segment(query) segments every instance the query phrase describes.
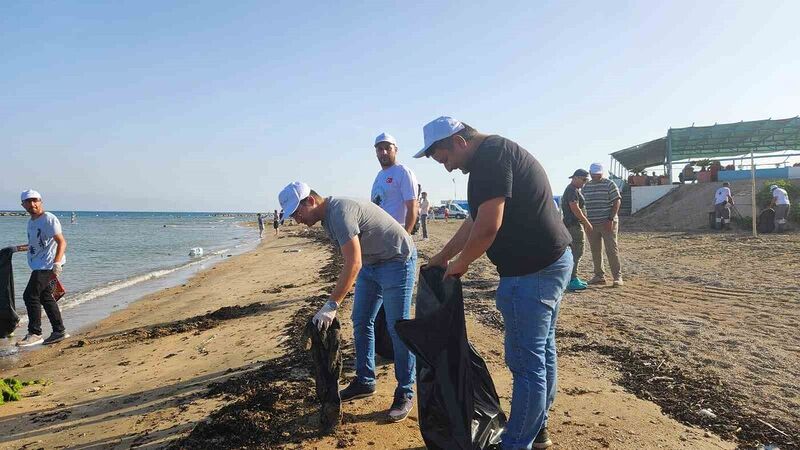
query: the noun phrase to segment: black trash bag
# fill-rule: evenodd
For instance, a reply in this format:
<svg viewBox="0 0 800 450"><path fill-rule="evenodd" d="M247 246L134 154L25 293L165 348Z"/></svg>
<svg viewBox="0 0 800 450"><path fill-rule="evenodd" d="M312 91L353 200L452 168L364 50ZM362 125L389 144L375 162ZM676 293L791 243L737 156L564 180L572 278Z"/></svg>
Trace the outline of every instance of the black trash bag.
<svg viewBox="0 0 800 450"><path fill-rule="evenodd" d="M320 404L320 427L324 434L335 430L341 421L342 415L338 381L340 377L342 368L341 347L341 329L339 321L335 318L329 327L320 331L311 320L306 324L303 334L304 347L311 352L317 397Z"/></svg>
<svg viewBox="0 0 800 450"><path fill-rule="evenodd" d="M756 228L759 233L772 233L775 228L775 210L771 208L762 210L757 219L757 224Z"/></svg>
<svg viewBox="0 0 800 450"><path fill-rule="evenodd" d="M394 361L394 354L393 343L390 335L389 334L384 306L381 305L374 322L375 348L375 352L384 359Z"/></svg>
<svg viewBox="0 0 800 450"><path fill-rule="evenodd" d="M14 251L14 247L0 248L0 338L6 337L13 333L19 323L20 319L16 312L15 305L15 297L12 266L11 261L12 255Z"/></svg>
<svg viewBox="0 0 800 450"><path fill-rule="evenodd" d="M419 421L422 436L428 449L486 449L500 442L500 437L506 422L490 373L484 361L467 339L461 282L453 278L442 280L444 269L437 267L426 268L420 270L415 319L398 321L395 326L399 335L416 357Z"/></svg>

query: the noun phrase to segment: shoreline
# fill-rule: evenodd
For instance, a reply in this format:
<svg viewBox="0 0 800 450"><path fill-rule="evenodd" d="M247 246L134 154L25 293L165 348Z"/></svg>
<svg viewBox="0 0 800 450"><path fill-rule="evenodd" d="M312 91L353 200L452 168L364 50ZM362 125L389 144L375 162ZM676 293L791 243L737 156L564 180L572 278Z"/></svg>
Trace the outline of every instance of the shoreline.
<svg viewBox="0 0 800 450"><path fill-rule="evenodd" d="M191 260L181 265L153 270L140 275L133 275L127 278L106 283L68 296L59 302L63 318L71 339L75 338L115 313L123 310L151 295L187 282L193 277L213 267L223 261L258 249L263 241L256 238L233 247L215 252L202 259ZM15 341L26 333L27 315L20 314L20 322L12 338L0 340L0 370L10 369L26 354L40 350L45 347L41 345L22 349L14 345ZM49 329L49 323L43 313L42 321L44 329Z"/></svg>
<svg viewBox="0 0 800 450"><path fill-rule="evenodd" d="M113 447L125 441L124 449L130 447L143 422L137 414L147 415L151 427L170 431L163 437L169 441L192 428L195 419L208 413L218 401L197 398L210 381L252 368L262 358L278 356L279 327L262 323L263 315L269 314L279 322L294 307L292 299L283 299L282 292L314 290L313 283L305 283L296 267L274 268L268 262L281 259L284 247L310 249L307 239L284 235L279 239L270 239L248 252L229 258L195 274L184 283L145 296L61 343L32 352L26 352L14 366L3 371L3 377L51 380L50 385L22 390L23 400L0 405L0 426L8 432L0 438L0 448L16 448L30 444L45 448L84 447ZM311 266L323 258L319 252L298 253L303 266ZM198 402L190 408L185 404L190 400ZM197 415L187 413L187 409L197 409ZM123 438L127 434L135 434L130 440Z"/></svg>

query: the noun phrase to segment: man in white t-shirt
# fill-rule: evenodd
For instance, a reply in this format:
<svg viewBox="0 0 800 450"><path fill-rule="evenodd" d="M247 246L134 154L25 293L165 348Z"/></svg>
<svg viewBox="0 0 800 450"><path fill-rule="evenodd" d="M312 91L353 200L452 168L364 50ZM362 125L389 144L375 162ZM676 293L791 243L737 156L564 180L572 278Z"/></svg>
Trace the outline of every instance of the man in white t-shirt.
<svg viewBox="0 0 800 450"><path fill-rule="evenodd" d="M423 240L426 240L428 238L427 225L427 220L430 210L430 203L427 197L427 192L421 192L420 211L420 221L423 234Z"/></svg>
<svg viewBox="0 0 800 450"><path fill-rule="evenodd" d="M405 228L407 232L411 233L417 220L418 209L417 194L417 179L411 170L396 162L397 150L397 143L394 137L385 133L383 133L376 137L374 145L376 155L382 169L377 175L373 184L370 199L387 212Z"/></svg>
<svg viewBox="0 0 800 450"><path fill-rule="evenodd" d="M28 244L17 246L16 251L27 251L28 261L32 273L23 295L28 315L28 331L25 337L16 344L21 347L35 345L40 343L51 344L61 341L68 337L62 319L59 307L53 295L53 280L61 275L63 265L66 261L65 254L67 244L62 232L61 224L55 215L45 212L41 195L33 190L25 190L21 195L22 205L30 216L27 227ZM43 308L52 326L52 334L46 339L42 339L41 314Z"/></svg>
<svg viewBox="0 0 800 450"><path fill-rule="evenodd" d="M787 191L775 185L771 185L770 190L773 196L769 207L774 207L775 211L775 231L778 232L784 231L787 221L790 204Z"/></svg>
<svg viewBox="0 0 800 450"><path fill-rule="evenodd" d="M722 187L718 188L715 193L714 205L716 225L716 229L730 229L730 206L734 205L734 203L730 188L730 182L724 182Z"/></svg>

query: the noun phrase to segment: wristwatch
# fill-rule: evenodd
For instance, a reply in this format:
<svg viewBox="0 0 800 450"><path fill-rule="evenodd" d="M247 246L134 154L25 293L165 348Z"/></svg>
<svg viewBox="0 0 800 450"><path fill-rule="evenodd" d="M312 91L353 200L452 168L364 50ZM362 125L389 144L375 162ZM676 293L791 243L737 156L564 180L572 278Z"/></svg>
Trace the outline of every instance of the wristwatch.
<svg viewBox="0 0 800 450"><path fill-rule="evenodd" d="M335 300L331 299L329 299L326 304L327 304L328 307L335 311L336 310L338 310L338 304Z"/></svg>

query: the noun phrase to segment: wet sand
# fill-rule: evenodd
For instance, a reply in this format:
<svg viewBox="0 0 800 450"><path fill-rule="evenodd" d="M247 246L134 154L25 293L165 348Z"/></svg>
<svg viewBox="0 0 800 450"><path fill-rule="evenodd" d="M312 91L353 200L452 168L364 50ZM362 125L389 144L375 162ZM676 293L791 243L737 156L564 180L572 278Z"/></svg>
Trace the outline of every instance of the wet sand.
<svg viewBox="0 0 800 450"><path fill-rule="evenodd" d="M385 418L394 386L391 364L380 364L377 396L344 404L344 422L332 436L319 436L307 356L300 350L300 329L324 300L337 267L329 246L318 241L319 233L288 226L277 240L269 236L257 250L228 259L179 286L150 295L85 332L53 347L26 354L17 366L2 375L28 379L43 378L53 381L49 386L25 389L23 401L0 405L0 448L213 448L423 448L415 410L405 422L389 423ZM727 237L690 235L688 244L678 236L643 233L622 238L627 283L623 289L601 288L566 296L562 310L559 340L559 392L549 425L557 448L734 448L745 435L694 417L705 400L691 393L715 379L726 392L742 396L754 411L782 404L760 417L789 435L796 434L796 387L785 383L797 370L797 340L786 331L763 333L755 340L749 322L768 312L753 306L749 291L769 294L751 294L781 311L783 322L761 318L772 326L797 324L798 292L772 286L754 273L765 254L746 260L754 242ZM473 266L465 278L469 337L489 364L506 412L509 408L511 378L502 360L502 326L491 300L498 276L484 258ZM742 251L731 256L753 265L750 270L731 267L721 287L712 277L732 264L715 265L711 256L678 250L692 243L713 247L716 238ZM423 260L442 246L459 224L435 222L430 226L432 239L417 243ZM352 375L352 333L348 300L339 315L343 327L346 380ZM739 343L735 351L720 351L719 333ZM665 398L694 398L694 406L685 401L671 403L687 412L673 411ZM765 347L770 353L769 372L753 362L763 357ZM665 383L673 388L642 390L641 385ZM731 365L726 370L705 359Z"/></svg>

